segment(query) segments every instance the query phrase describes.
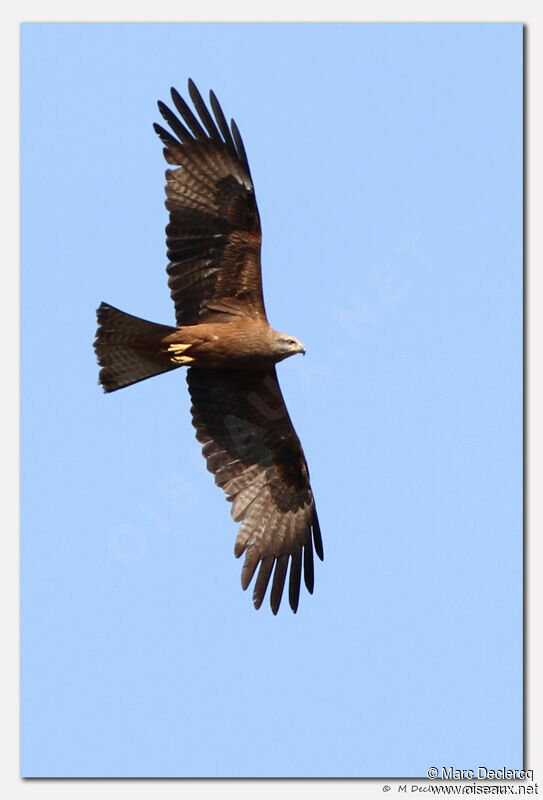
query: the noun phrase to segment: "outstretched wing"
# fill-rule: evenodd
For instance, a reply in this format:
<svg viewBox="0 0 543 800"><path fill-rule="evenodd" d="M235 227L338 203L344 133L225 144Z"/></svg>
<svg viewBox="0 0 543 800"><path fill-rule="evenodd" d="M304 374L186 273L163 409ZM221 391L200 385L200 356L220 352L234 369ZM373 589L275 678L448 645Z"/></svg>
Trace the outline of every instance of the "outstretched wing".
<svg viewBox="0 0 543 800"><path fill-rule="evenodd" d="M166 206L170 213L170 222L166 229L169 264L167 268L172 299L175 304L177 325L188 325L203 321L212 321L216 314L229 314L265 317L262 289L260 256L261 238L260 222L248 162L241 137L233 119L230 130L215 94L209 93L214 120L193 82L189 80L189 91L200 121L175 89L171 90L173 102L184 123L162 102L157 103L174 136L156 123L153 127L165 145L164 154L167 162L179 168L166 171Z"/></svg>
<svg viewBox="0 0 543 800"><path fill-rule="evenodd" d="M246 553L241 577L243 590L247 588L260 563L253 594L254 605L258 609L263 601L272 571L271 605L273 613L277 613L280 604L288 566L290 560L289 599L292 610L297 611L303 562L305 584L310 593L314 590L313 543L319 558L323 558L322 540L306 462L301 445L290 420L279 386L275 369L250 372L205 370L190 367L187 377L192 403L192 415L198 441L202 443L208 469L215 475L215 481L226 493L232 504L232 518L242 522L235 545L236 558Z"/></svg>

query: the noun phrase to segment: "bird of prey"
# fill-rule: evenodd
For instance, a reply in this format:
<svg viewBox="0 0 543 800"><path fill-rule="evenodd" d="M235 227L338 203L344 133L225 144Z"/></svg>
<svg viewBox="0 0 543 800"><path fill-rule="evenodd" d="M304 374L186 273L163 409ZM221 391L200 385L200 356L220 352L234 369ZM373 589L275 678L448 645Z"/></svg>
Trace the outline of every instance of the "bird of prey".
<svg viewBox="0 0 543 800"><path fill-rule="evenodd" d="M188 90L199 119L175 89L170 94L181 119L161 101L157 104L172 133L155 123L154 128L163 143L165 160L174 168L166 170L166 206L170 214L166 232L169 285L176 312L176 327L158 324L127 314L103 302L97 310L98 328L94 345L100 369L99 380L105 392L112 392L158 374L186 366L193 424L208 467L232 504L232 519L241 523L235 544L235 557L246 553L240 581L246 590L259 566L253 593L254 607L261 607L273 570L270 600L274 615L279 609L289 563L289 604L295 613L298 607L302 569L307 590L313 592L314 577L313 548L323 560L322 539L306 459L283 400L275 369L277 363L306 349L296 337L275 331L268 322L264 306L261 277L261 227L248 161L240 134L234 119L229 126L214 93L210 92L211 115L194 83L189 79Z"/></svg>

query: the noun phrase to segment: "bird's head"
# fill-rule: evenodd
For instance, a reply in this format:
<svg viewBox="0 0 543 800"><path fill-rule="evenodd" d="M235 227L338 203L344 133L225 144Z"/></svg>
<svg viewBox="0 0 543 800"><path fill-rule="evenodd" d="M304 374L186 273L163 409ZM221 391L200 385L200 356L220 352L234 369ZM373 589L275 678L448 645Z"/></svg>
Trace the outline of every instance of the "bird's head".
<svg viewBox="0 0 543 800"><path fill-rule="evenodd" d="M289 334L275 332L274 343L274 351L277 356L279 356L279 361L301 352L304 356L306 351L304 346L300 340Z"/></svg>

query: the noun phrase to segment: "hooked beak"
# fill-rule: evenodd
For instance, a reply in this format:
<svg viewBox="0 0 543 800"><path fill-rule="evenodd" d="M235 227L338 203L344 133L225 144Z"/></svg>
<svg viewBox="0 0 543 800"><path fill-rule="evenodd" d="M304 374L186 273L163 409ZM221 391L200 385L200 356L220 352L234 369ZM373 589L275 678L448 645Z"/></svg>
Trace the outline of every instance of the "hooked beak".
<svg viewBox="0 0 543 800"><path fill-rule="evenodd" d="M304 346L302 344L302 347L301 352L304 357L306 353L306 350Z"/></svg>

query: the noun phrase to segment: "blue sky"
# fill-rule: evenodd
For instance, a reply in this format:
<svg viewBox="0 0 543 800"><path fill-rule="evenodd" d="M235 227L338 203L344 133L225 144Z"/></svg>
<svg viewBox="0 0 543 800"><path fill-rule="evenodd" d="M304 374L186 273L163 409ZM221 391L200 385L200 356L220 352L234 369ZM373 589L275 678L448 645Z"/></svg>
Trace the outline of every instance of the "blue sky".
<svg viewBox="0 0 543 800"><path fill-rule="evenodd" d="M423 776L430 766L518 768L522 765L522 28L520 24L287 25L33 24L21 28L21 585L21 773L30 776ZM234 116L244 137L262 219L264 292L271 323L302 338L309 353L279 366L281 386L309 463L324 538L325 562L317 564L314 596L302 595L297 616L285 604L274 618L267 604L257 613L239 583L241 563L232 556L236 526L206 467L193 433L184 376L177 371L105 397L99 389L93 347L95 309L101 300L160 323L174 321L166 282L164 168L161 146L151 127L173 84L185 95L189 75L205 95L213 87L228 117Z"/></svg>

